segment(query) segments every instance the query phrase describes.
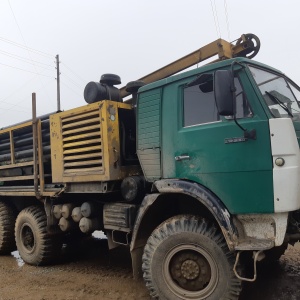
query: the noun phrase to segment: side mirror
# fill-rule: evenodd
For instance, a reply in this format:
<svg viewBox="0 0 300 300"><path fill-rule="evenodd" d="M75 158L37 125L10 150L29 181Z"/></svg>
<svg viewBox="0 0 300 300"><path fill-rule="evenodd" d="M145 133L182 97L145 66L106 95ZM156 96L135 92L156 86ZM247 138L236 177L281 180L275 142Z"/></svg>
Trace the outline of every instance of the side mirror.
<svg viewBox="0 0 300 300"><path fill-rule="evenodd" d="M234 80L232 72L229 70L217 70L214 75L214 92L216 104L219 114L219 115L226 116L230 116L234 115L235 111L234 112L235 94Z"/></svg>

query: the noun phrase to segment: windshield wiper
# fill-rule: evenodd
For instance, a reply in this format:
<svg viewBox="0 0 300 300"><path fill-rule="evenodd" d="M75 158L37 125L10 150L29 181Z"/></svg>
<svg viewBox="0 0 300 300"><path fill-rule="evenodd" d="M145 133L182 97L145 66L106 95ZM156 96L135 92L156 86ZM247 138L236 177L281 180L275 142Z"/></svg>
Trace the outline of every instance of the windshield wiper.
<svg viewBox="0 0 300 300"><path fill-rule="evenodd" d="M274 103L276 103L288 113L288 115L292 117L292 118L294 117L290 110L289 109L286 105L286 104L280 101L277 97L266 91L265 92L270 98Z"/></svg>

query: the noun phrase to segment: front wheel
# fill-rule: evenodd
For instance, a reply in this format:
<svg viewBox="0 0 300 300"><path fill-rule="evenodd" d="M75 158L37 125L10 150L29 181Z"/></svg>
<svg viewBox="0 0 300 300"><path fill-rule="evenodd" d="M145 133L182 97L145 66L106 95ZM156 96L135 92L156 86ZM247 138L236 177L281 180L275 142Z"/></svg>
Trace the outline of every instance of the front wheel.
<svg viewBox="0 0 300 300"><path fill-rule="evenodd" d="M215 229L214 225L210 226L205 220L192 216L181 215L169 219L156 228L151 235L148 240L144 250L142 266L144 279L152 297L162 299L208 299L212 300L217 299L237 299L241 290L241 282L235 276L232 270L234 262L233 256L229 251L222 234Z"/></svg>

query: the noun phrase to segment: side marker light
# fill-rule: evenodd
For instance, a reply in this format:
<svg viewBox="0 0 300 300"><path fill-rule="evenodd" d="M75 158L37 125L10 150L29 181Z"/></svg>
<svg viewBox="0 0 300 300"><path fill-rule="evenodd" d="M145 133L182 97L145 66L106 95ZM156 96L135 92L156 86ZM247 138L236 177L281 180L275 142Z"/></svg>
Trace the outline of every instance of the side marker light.
<svg viewBox="0 0 300 300"><path fill-rule="evenodd" d="M285 164L285 160L282 158L276 158L275 163L276 165L280 167L284 165Z"/></svg>

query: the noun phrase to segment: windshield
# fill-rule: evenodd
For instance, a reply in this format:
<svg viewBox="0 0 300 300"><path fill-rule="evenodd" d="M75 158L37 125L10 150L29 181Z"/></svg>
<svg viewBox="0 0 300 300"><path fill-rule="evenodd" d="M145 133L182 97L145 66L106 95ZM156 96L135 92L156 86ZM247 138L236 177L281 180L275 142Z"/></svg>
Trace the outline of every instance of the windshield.
<svg viewBox="0 0 300 300"><path fill-rule="evenodd" d="M268 106L273 117L277 118L284 117L289 117L294 119L292 120L300 120L300 109L299 105L300 97L300 92L298 88L294 86L291 82L287 81L283 76L260 69L252 67L249 68L262 94L265 101Z"/></svg>

